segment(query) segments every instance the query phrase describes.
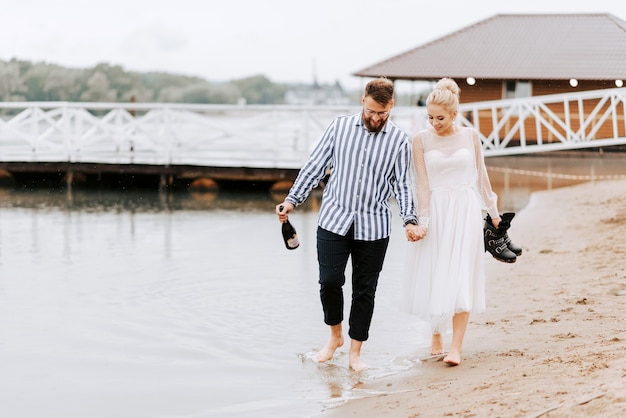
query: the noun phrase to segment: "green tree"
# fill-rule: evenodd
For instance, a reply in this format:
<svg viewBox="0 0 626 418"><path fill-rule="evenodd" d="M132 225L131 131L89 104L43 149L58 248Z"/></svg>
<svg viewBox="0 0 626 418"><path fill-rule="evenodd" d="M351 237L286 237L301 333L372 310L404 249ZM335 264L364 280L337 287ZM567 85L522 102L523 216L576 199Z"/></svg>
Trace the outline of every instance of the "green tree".
<svg viewBox="0 0 626 418"><path fill-rule="evenodd" d="M24 101L26 98L26 93L28 89L21 76L21 64L16 60L11 60L9 63L3 62L0 65L0 100L5 101Z"/></svg>
<svg viewBox="0 0 626 418"><path fill-rule="evenodd" d="M262 75L257 75L255 76L232 81L240 90L243 98L246 100L247 104L278 104L283 102L285 94L289 88L286 85L273 83L266 77Z"/></svg>
<svg viewBox="0 0 626 418"><path fill-rule="evenodd" d="M34 63L13 59L7 62L0 60L0 100L7 101L82 101L105 102L154 102L232 104L239 103L243 100L246 104L284 104L284 97L290 86L282 83L274 83L262 74L221 83L210 82L202 78L158 72L139 73L126 71L120 66L101 62L92 68L72 69L48 63Z"/></svg>
<svg viewBox="0 0 626 418"><path fill-rule="evenodd" d="M22 78L28 88L27 97L27 101L78 101L81 89L80 84L76 82L82 71L73 69L69 69L54 65L41 64L32 66L23 74Z"/></svg>
<svg viewBox="0 0 626 418"><path fill-rule="evenodd" d="M96 69L87 81L87 89L81 93L80 99L81 101L104 102L112 102L116 101L117 91L111 88L107 75Z"/></svg>

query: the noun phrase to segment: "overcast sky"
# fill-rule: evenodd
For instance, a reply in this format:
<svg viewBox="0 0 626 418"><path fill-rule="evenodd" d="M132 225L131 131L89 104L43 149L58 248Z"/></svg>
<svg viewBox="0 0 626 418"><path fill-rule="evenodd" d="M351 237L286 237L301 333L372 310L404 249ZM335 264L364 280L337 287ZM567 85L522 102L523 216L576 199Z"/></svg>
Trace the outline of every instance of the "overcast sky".
<svg viewBox="0 0 626 418"><path fill-rule="evenodd" d="M215 82L262 74L276 82L311 82L314 78L323 83L339 81L347 88L361 88L364 82L351 73L498 14L511 13L610 13L626 21L626 2L621 0L381 0L218 0L108 0L96 1L74 0L22 0L4 2L0 24L0 59L8 60L14 58L78 68L90 67L102 62L120 66L129 71L159 71L198 76Z"/></svg>

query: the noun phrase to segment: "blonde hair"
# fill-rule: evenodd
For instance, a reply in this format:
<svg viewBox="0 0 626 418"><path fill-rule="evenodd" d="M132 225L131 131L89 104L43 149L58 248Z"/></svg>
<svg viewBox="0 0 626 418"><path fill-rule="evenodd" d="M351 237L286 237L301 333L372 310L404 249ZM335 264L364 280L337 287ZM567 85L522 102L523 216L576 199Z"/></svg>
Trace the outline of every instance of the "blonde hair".
<svg viewBox="0 0 626 418"><path fill-rule="evenodd" d="M459 106L460 96L460 89L455 81L449 78L441 78L436 84L432 92L428 96L426 100L426 104L433 104L442 106L449 112L451 113L457 110Z"/></svg>

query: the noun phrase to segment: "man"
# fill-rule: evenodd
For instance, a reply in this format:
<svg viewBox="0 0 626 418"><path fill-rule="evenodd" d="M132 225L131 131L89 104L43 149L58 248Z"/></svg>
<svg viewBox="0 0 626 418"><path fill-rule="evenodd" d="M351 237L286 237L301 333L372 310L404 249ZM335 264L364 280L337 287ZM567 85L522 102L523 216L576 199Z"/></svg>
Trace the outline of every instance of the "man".
<svg viewBox="0 0 626 418"><path fill-rule="evenodd" d="M367 340L373 312L376 287L387 249L391 227L391 212L389 201L393 194L397 200L404 223L407 239L412 241L420 239L411 186L411 146L408 136L388 118L394 104L392 83L384 77L368 82L362 97L363 111L352 115L337 117L328 127L298 175L284 202L275 207L280 222L285 222L293 209L304 201L330 170L330 177L323 193L317 232L320 294L325 323L330 326L330 339L316 355L318 362L329 361L344 342L342 327L344 303L343 288L348 257L352 257L352 299L349 321L349 334L351 341L348 365L357 372L368 367L361 360L361 343Z"/></svg>

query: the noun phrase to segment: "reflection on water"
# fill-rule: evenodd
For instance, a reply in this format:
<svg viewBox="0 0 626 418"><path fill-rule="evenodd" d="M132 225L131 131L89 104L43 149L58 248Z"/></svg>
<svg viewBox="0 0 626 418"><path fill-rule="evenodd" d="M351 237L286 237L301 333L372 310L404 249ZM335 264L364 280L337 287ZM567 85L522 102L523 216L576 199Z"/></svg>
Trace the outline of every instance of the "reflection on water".
<svg viewBox="0 0 626 418"><path fill-rule="evenodd" d="M23 190L0 188L0 207L16 207L38 209L50 209L96 211L104 210L139 212L183 211L213 211L217 210L238 211L272 211L275 205L283 201L285 193L254 190L228 190L195 192L179 191L173 192L136 189L122 192L113 190L75 189L71 191L39 189ZM298 209L304 211L318 211L321 201L321 190L315 189L308 201Z"/></svg>
<svg viewBox="0 0 626 418"><path fill-rule="evenodd" d="M584 182L597 181L608 179L626 178L626 154L569 153L538 155L511 157L492 157L485 159L494 191L499 195L499 208L503 211L518 211L527 205L531 194L536 191L547 190L579 184Z"/></svg>
<svg viewBox="0 0 626 418"><path fill-rule="evenodd" d="M398 309L405 248L400 226L394 226L385 267L380 280L370 340L364 346L364 355L372 369L362 373L349 372L345 346L330 363L321 365L310 360L327 338L318 297L315 231L320 199L319 190L291 216L302 242L297 251L285 251L274 209L284 196L266 191L224 190L211 193L163 193L147 190L119 191L81 190L65 191L0 189L0 370L0 415L15 417L173 417L306 416L354 397L369 396L362 389L364 382L419 367L420 357L428 351L428 337L418 322ZM604 156L595 158L498 157L487 160L502 210L519 211L527 204L530 193L610 175L624 176L622 158Z"/></svg>
<svg viewBox="0 0 626 418"><path fill-rule="evenodd" d="M22 190L0 189L0 207L76 209L90 211L107 210L150 212L186 210L193 211L229 210L242 211L272 211L275 204L282 202L286 192L274 192L256 188L248 190L244 187L235 190L176 192L145 190L140 189L120 191L114 190L92 190L76 189L72 191L39 189L33 190ZM527 204L531 194L536 191L565 187L589 181L600 181L604 179L626 178L625 154L562 153L558 154L487 158L486 162L494 191L498 194L500 209L504 211L519 211ZM297 210L318 212L321 202L321 189L315 189L309 199Z"/></svg>

